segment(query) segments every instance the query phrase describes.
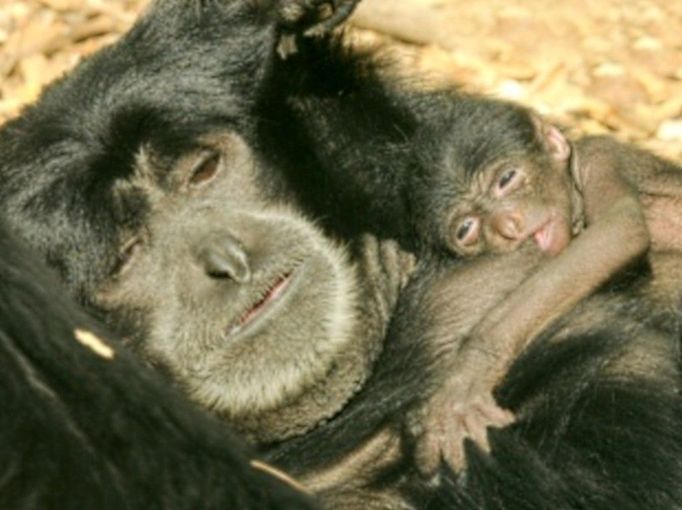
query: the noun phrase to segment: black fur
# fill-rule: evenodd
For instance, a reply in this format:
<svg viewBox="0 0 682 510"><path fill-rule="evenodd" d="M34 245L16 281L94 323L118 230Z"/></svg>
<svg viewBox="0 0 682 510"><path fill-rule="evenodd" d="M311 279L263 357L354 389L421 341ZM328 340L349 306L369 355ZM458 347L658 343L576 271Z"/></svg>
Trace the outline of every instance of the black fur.
<svg viewBox="0 0 682 510"><path fill-rule="evenodd" d="M237 132L256 151L272 190L316 217L337 238L350 243L367 230L383 238L398 238L404 247L421 253L425 248L419 237L414 186L427 170L410 157L420 125L453 111L445 106L458 99L450 93L412 93L376 73L371 57L348 54L329 40L301 41L299 55L282 63L275 59L278 27L269 2L204 0L159 2L115 47L102 51L47 91L41 102L4 127L0 136L0 200L10 227L57 270L70 291L87 307L92 291L116 263L116 226L136 224L137 217L123 217L108 190L114 178L127 173L142 142L172 158L200 134L226 128ZM10 407L0 430L7 468L0 480L0 502L6 508L141 507L305 508L306 503L251 469L218 426L169 390L117 344L115 361L103 360L73 340L73 327L83 324L106 339L113 338L60 295L56 284L11 240L2 246L1 329L4 404ZM678 377L666 386L657 379L607 371L633 330L619 300L607 326L553 345L551 330L516 364L499 396L520 418L514 426L493 433L491 457L470 447L468 470L460 476L446 473L438 489L422 484L408 460L394 466L375 483L397 485L418 508L546 509L682 508L682 422ZM326 465L386 424L400 428L401 418L435 383L430 371L439 363L420 339L431 318L421 304L422 293L448 268L423 260L423 269L401 298L382 357L370 382L339 416L305 436L269 448L265 453L280 465L303 474ZM675 364L663 353L658 361L663 368Z"/></svg>

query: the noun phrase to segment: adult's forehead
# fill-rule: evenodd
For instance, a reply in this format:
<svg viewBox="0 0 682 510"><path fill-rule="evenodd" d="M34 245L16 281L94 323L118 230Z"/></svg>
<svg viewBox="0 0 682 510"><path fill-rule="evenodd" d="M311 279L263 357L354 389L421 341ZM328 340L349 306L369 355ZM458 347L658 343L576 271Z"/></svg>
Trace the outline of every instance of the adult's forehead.
<svg viewBox="0 0 682 510"><path fill-rule="evenodd" d="M67 82L59 89L48 92L37 105L30 107L22 116L7 124L0 133L0 196L3 206L3 214L12 228L59 270L66 282L78 288L84 288L101 278L117 239L117 226L121 222L119 197L113 192L115 183L129 179L135 174L137 158L143 147L151 148L159 158L169 162L194 146L201 137L212 130L248 131L249 127L243 120L238 101L230 101L229 93L222 93L221 108L214 107L211 97L196 106L184 100L178 105L167 104L153 96L125 103L125 94L111 98L104 94L90 96L89 86L82 96L90 101L84 105L74 100L72 86Z"/></svg>

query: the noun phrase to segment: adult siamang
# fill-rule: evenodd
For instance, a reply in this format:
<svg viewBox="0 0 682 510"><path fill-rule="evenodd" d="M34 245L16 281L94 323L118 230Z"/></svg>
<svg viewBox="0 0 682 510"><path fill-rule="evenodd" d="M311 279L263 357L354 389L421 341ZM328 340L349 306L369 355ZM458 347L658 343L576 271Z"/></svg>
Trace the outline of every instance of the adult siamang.
<svg viewBox="0 0 682 510"><path fill-rule="evenodd" d="M412 91L377 71L374 58L345 48L333 39L301 36L324 31L348 15L354 0L159 0L116 45L99 52L45 91L41 99L0 131L0 198L9 228L56 272L72 297L113 332L108 333L68 305L55 302L52 283L33 282L14 241L3 252L3 264L17 284L2 286L3 383L12 389L15 409L3 424L4 449L16 434L23 434L0 481L0 496L15 508L60 507L47 491L59 483L40 464L59 462L65 492L103 508L230 506L305 505L261 469L254 469L216 426L216 417L249 441L262 458L295 476L326 508L662 508L682 508L681 424L675 311L661 310L647 291L651 280L641 272L590 299L539 336L513 367L496 397L517 416L515 424L490 432L489 454L468 443L465 469L456 474L444 468L426 476L413 463L419 431L413 419L442 379L469 329L534 268L540 256L532 244L519 252L465 262L450 260L428 236L429 206L438 204L440 190L429 186L428 168L415 167L412 155L420 127L446 115L457 93ZM28 287L27 308L19 315L13 297ZM181 392L212 414L211 419L179 399ZM48 439L42 457L26 437ZM280 58L283 39L296 53ZM32 428L17 432L22 413ZM44 405L50 414L32 418ZM129 349L149 366L133 361Z"/></svg>

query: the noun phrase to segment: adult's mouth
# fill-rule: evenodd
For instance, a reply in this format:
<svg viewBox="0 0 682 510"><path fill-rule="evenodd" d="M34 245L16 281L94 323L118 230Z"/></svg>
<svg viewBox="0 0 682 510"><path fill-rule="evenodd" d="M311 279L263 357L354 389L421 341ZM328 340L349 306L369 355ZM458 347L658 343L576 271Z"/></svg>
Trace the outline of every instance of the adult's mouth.
<svg viewBox="0 0 682 510"><path fill-rule="evenodd" d="M295 270L291 270L275 278L272 282L233 323L229 329L229 336L232 337L255 327L268 312L280 302L289 289L294 275Z"/></svg>

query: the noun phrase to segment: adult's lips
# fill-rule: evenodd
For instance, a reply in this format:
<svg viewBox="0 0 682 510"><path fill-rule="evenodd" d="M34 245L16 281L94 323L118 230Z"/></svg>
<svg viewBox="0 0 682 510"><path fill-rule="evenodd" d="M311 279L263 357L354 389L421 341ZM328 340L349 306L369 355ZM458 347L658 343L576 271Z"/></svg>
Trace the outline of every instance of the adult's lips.
<svg viewBox="0 0 682 510"><path fill-rule="evenodd" d="M229 331L230 336L237 334L243 330L261 316L277 301L282 297L288 288L292 280L293 270L279 277L268 287L261 297L260 297L242 313L232 326Z"/></svg>

